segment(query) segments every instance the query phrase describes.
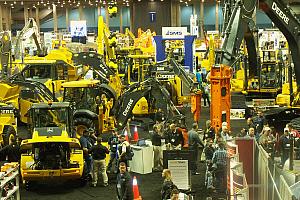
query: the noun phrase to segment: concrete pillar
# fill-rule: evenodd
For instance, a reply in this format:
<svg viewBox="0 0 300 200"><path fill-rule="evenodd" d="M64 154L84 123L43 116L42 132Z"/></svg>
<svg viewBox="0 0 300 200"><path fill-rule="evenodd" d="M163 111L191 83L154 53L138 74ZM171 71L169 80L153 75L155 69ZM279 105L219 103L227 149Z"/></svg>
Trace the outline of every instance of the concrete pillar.
<svg viewBox="0 0 300 200"><path fill-rule="evenodd" d="M79 7L79 20L84 20L84 17L83 14L84 16L83 12L83 8L81 4Z"/></svg>
<svg viewBox="0 0 300 200"><path fill-rule="evenodd" d="M3 25L2 16L3 18L2 13L2 5L0 5L0 32L4 31L3 30Z"/></svg>
<svg viewBox="0 0 300 200"><path fill-rule="evenodd" d="M69 9L70 8L66 7L66 29L69 30Z"/></svg>
<svg viewBox="0 0 300 200"><path fill-rule="evenodd" d="M133 34L134 32L134 27L135 29L134 25L135 11L135 5L133 2L132 5L130 7L130 30Z"/></svg>
<svg viewBox="0 0 300 200"><path fill-rule="evenodd" d="M34 8L30 8L29 11L29 18L33 18L33 14L32 9Z"/></svg>
<svg viewBox="0 0 300 200"><path fill-rule="evenodd" d="M57 33L58 32L58 28L57 13L56 6L57 5L53 4L53 19L54 25L53 23L54 27L54 32Z"/></svg>
<svg viewBox="0 0 300 200"><path fill-rule="evenodd" d="M180 4L179 4L175 1L171 1L171 26L178 26L178 6L180 6Z"/></svg>
<svg viewBox="0 0 300 200"><path fill-rule="evenodd" d="M24 5L24 17L25 25L28 21L28 6L26 5Z"/></svg>
<svg viewBox="0 0 300 200"><path fill-rule="evenodd" d="M180 28L181 24L181 8L180 3L177 3L176 9L177 11L177 26L179 26Z"/></svg>
<svg viewBox="0 0 300 200"><path fill-rule="evenodd" d="M199 27L200 33L200 38L203 39L204 37L204 0L200 0L200 24L199 22L200 29Z"/></svg>
<svg viewBox="0 0 300 200"><path fill-rule="evenodd" d="M122 8L122 4L119 9L120 17L120 33L123 33L123 17Z"/></svg>
<svg viewBox="0 0 300 200"><path fill-rule="evenodd" d="M101 6L98 6L97 12L98 10L98 16L101 16Z"/></svg>
<svg viewBox="0 0 300 200"><path fill-rule="evenodd" d="M215 14L215 20L216 18L215 26L215 30L218 31L219 29L219 5L218 1L216 1Z"/></svg>
<svg viewBox="0 0 300 200"><path fill-rule="evenodd" d="M4 20L5 26L4 30L7 31L9 31L8 26L9 28L9 12L8 11L9 7L7 6L6 6L2 9L3 13L4 16L3 17L5 21Z"/></svg>
<svg viewBox="0 0 300 200"><path fill-rule="evenodd" d="M40 8L36 7L35 12L35 18L38 29L39 32L40 29L40 24L39 13L39 9Z"/></svg>
<svg viewBox="0 0 300 200"><path fill-rule="evenodd" d="M109 17L110 19L108 9L108 5L106 2L105 9L105 16L106 22L105 22L108 28L109 28Z"/></svg>
<svg viewBox="0 0 300 200"><path fill-rule="evenodd" d="M12 21L11 8L8 8L8 22L7 29L10 30L11 30Z"/></svg>

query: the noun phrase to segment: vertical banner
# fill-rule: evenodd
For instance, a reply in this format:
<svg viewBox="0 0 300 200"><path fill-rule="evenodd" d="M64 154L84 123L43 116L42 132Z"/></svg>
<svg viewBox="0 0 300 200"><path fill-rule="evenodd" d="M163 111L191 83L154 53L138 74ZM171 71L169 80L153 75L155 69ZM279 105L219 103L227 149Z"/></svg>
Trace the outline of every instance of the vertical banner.
<svg viewBox="0 0 300 200"><path fill-rule="evenodd" d="M236 143L238 146L240 158L240 162L242 162L244 171L248 185L251 185L254 184L254 141L253 139L239 138L237 140L236 138ZM249 190L250 199L252 199L254 198L253 189L251 186L249 186Z"/></svg>

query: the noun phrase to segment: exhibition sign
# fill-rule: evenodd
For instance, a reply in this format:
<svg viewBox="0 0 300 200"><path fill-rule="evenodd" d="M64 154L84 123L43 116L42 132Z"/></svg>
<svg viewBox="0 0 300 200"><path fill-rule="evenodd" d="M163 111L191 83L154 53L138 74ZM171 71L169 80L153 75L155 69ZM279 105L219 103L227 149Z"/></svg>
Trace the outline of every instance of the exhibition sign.
<svg viewBox="0 0 300 200"><path fill-rule="evenodd" d="M81 37L83 36L87 36L87 29L86 20L82 20L78 21L70 21L70 26L71 34L72 38L73 36L77 36Z"/></svg>
<svg viewBox="0 0 300 200"><path fill-rule="evenodd" d="M187 34L187 27L162 27L162 38L164 39L175 40L180 39L184 39L184 36L188 35Z"/></svg>

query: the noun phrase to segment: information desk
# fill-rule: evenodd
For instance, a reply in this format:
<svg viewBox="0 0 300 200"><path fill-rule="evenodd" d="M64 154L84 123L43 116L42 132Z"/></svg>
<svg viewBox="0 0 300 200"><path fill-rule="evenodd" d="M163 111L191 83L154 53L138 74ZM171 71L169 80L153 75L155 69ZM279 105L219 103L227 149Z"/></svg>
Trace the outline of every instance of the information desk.
<svg viewBox="0 0 300 200"><path fill-rule="evenodd" d="M134 155L132 159L133 160L129 162L130 170L133 172L141 174L145 174L152 173L153 161L153 147L151 146L142 146L144 147L136 146L133 145L131 146L134 153Z"/></svg>

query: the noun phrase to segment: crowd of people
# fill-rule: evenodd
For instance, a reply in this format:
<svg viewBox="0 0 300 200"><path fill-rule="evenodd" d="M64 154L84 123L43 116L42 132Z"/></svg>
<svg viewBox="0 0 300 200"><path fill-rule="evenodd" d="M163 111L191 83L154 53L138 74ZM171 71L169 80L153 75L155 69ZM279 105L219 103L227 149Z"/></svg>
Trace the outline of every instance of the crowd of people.
<svg viewBox="0 0 300 200"><path fill-rule="evenodd" d="M293 140L294 146L298 147L299 140L300 136L299 132L295 129L291 123L286 124L286 126L282 132L284 134L280 134L281 130L276 130L275 127L269 125L266 120L264 116L262 111L258 111L256 117L250 118L247 119L247 127L243 128L237 136L239 137L252 138L256 140L258 144L262 146L270 156L273 160L277 156L281 156L280 167L283 167L289 158L291 149L290 150L291 145L291 141ZM295 152L296 157L294 158L299 159L300 157L299 150Z"/></svg>

